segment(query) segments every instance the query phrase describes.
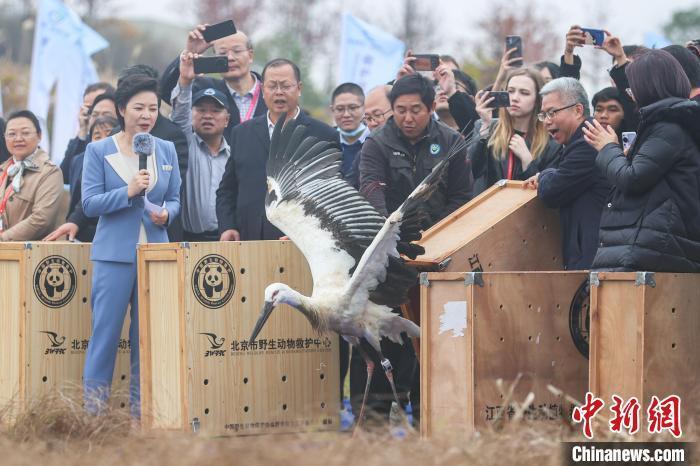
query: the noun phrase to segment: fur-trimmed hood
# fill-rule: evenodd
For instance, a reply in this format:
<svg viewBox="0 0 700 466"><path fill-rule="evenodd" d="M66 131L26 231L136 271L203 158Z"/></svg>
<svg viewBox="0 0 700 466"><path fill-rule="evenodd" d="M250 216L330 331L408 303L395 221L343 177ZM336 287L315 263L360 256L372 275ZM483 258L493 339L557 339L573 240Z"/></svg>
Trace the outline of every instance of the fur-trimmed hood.
<svg viewBox="0 0 700 466"><path fill-rule="evenodd" d="M679 125L686 131L700 149L700 103L691 100L678 98L667 98L645 107L641 109L641 120L638 132L640 134L645 131L648 127L656 123L663 122L673 123Z"/></svg>

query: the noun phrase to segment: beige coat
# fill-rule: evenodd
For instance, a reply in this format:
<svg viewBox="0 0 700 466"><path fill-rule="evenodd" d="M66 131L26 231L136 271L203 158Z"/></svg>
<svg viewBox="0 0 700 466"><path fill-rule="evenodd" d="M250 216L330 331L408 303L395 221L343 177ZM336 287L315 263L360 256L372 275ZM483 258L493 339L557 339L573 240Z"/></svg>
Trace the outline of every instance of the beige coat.
<svg viewBox="0 0 700 466"><path fill-rule="evenodd" d="M3 229L0 240L5 241L37 241L43 239L54 227L59 210L59 201L63 193L63 179L61 171L50 159L47 153L39 149L33 160L38 167L37 170L25 169L20 192L10 195L5 211L2 215ZM6 189L12 189L8 179L0 187L0 203L4 198ZM0 174L4 173L11 159L0 165Z"/></svg>

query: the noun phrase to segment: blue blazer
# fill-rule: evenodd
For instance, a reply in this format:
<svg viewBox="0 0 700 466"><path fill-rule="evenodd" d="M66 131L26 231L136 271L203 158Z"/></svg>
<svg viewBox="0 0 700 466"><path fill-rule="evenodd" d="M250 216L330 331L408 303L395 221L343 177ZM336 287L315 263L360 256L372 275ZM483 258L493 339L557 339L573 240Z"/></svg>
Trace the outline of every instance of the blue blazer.
<svg viewBox="0 0 700 466"><path fill-rule="evenodd" d="M92 217L100 217L91 250L91 260L109 261L131 263L136 262L136 248L139 238L141 221L143 222L148 242L157 243L169 242L166 227L154 224L144 206L144 198L140 196L130 199L127 194L128 184L132 177L127 168L122 162L113 136L88 145L84 157L82 184L82 204L85 215ZM168 212L168 225L172 222L180 212L180 188L181 182L177 156L173 143L154 137L154 153L149 158L149 168L155 176L155 183L147 194L149 201L158 205L163 205Z"/></svg>

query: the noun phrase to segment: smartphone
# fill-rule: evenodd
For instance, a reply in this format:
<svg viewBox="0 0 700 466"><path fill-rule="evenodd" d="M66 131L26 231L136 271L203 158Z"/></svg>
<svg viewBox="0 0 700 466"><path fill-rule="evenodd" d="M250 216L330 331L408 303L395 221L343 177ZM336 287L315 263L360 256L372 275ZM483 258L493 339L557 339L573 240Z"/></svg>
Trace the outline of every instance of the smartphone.
<svg viewBox="0 0 700 466"><path fill-rule="evenodd" d="M523 59L522 38L519 36L507 36L505 40L505 50L507 51L514 48L516 49L510 56L510 58L521 58L521 59L513 63L513 66L518 67L523 66Z"/></svg>
<svg viewBox="0 0 700 466"><path fill-rule="evenodd" d="M586 45L602 46L604 42L605 38L605 34L603 30L597 29L586 28L582 28L583 33L585 38L584 43Z"/></svg>
<svg viewBox="0 0 700 466"><path fill-rule="evenodd" d="M201 74L222 73L228 71L228 60L227 56L214 56L210 57L201 57L193 59L194 70L195 74Z"/></svg>
<svg viewBox="0 0 700 466"><path fill-rule="evenodd" d="M205 41L210 43L215 40L235 34L237 31L234 24L233 20L229 20L223 22L208 26L202 31L202 35Z"/></svg>
<svg viewBox="0 0 700 466"><path fill-rule="evenodd" d="M636 138L636 132L622 132L622 140L623 150L626 151L631 147L634 142Z"/></svg>
<svg viewBox="0 0 700 466"><path fill-rule="evenodd" d="M412 67L417 71L432 71L436 69L439 65L440 59L439 55L435 54L414 54L415 59L412 63Z"/></svg>
<svg viewBox="0 0 700 466"><path fill-rule="evenodd" d="M495 99L489 104L489 108L496 108L509 107L510 105L509 93L505 91L490 91L487 97L489 98L493 97Z"/></svg>

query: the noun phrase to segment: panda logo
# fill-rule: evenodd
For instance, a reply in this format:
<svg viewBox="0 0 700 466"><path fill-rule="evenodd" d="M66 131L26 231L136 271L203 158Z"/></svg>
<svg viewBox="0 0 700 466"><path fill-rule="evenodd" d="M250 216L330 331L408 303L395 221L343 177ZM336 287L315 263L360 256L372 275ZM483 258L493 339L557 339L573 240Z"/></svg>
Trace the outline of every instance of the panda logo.
<svg viewBox="0 0 700 466"><path fill-rule="evenodd" d="M204 306L211 309L215 309L220 308L227 304L233 295L235 288L235 275L233 269L229 261L220 255L212 254L203 257L196 265L193 272L192 281L192 286L193 292L198 301Z"/></svg>
<svg viewBox="0 0 700 466"><path fill-rule="evenodd" d="M34 276L34 291L36 296L42 304L48 307L57 308L63 307L69 303L75 294L77 287L77 277L73 265L65 258L61 256L49 256L40 262L35 271Z"/></svg>

